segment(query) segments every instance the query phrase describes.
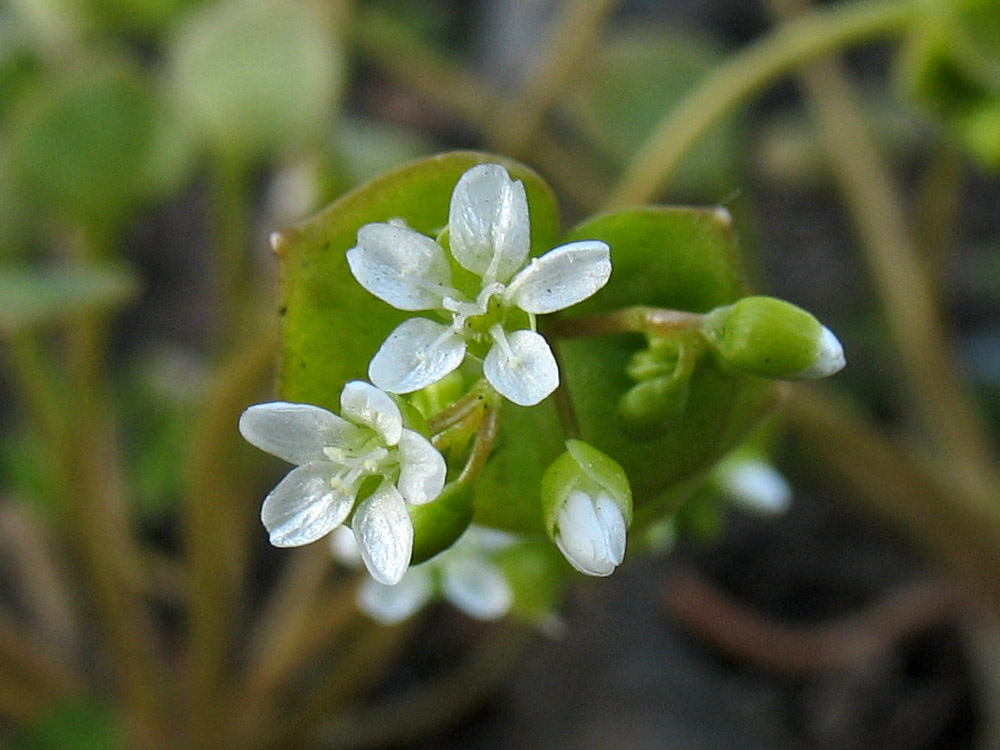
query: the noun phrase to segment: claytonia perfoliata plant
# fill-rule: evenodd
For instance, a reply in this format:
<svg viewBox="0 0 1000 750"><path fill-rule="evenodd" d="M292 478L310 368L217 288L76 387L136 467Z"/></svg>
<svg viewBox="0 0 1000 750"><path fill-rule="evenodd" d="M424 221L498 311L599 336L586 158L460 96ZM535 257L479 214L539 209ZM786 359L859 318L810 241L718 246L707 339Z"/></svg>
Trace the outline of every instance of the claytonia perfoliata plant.
<svg viewBox="0 0 1000 750"><path fill-rule="evenodd" d="M529 212L524 186L498 164L483 164L470 169L459 179L451 198L447 237L450 254L460 267L477 278L478 289L458 289L447 253L439 243L399 223L366 224L358 232L357 245L346 253L349 266L357 281L376 297L403 311L436 311L448 322L442 323L419 316L402 322L388 337L370 363L368 375L374 384L391 393L410 393L437 382L462 364L467 353L482 358L483 376L503 396L522 407L537 404L554 391L559 382L558 366L548 343L535 329L535 315L560 311L591 296L606 284L611 274L610 247L602 241L579 241L560 246L529 262L530 237Z"/></svg>
<svg viewBox="0 0 1000 750"><path fill-rule="evenodd" d="M443 457L423 435L404 427L400 409L390 396L366 382L355 381L345 384L341 396L342 417L312 405L273 401L248 407L238 423L242 435L254 445L297 466L266 496L260 516L275 546L287 547L304 545L322 538L351 518L350 524L363 562L374 579L388 585L400 582L409 565L413 546L413 527L405 506L429 503L440 494L445 482L446 466Z"/></svg>
<svg viewBox="0 0 1000 750"><path fill-rule="evenodd" d="M357 600L359 608L378 622L389 625L404 621L424 607L437 594L471 617L482 620L496 620L507 614L513 603L513 593L502 571L491 559L493 554L515 543L517 539L513 535L479 526L471 526L454 545L428 562L410 568L397 585L388 586L367 577L358 589ZM359 561L359 552L354 538L346 528L339 528L330 536L332 552L344 565L355 566Z"/></svg>

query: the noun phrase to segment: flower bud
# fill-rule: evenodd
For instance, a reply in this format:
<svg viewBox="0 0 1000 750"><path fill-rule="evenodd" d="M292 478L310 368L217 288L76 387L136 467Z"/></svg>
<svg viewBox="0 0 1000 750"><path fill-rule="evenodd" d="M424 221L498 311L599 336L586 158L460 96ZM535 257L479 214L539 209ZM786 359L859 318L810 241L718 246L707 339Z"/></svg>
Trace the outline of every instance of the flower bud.
<svg viewBox="0 0 1000 750"><path fill-rule="evenodd" d="M635 440L642 441L651 440L661 436L678 423L682 417L687 406L689 391L688 379L660 377L637 384L624 394L619 403L616 413L623 431Z"/></svg>
<svg viewBox="0 0 1000 750"><path fill-rule="evenodd" d="M753 296L744 298L731 305L714 309L705 315L702 331L723 364L733 371L772 378L791 379L821 378L837 373L845 364L843 348L835 335L808 312L792 304L771 297Z"/></svg>
<svg viewBox="0 0 1000 750"><path fill-rule="evenodd" d="M578 440L570 440L566 442L567 450L548 467L542 479L542 503L547 532L570 564L585 575L609 576L624 558L627 526L631 523L632 503L631 491L624 470L613 460L588 444Z"/></svg>

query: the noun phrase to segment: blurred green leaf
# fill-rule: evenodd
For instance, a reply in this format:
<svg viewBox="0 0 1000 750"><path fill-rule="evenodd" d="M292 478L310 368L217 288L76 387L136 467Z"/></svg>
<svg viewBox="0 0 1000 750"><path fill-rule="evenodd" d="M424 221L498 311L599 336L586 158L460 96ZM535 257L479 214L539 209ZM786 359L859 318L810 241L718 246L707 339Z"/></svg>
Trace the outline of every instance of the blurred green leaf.
<svg viewBox="0 0 1000 750"><path fill-rule="evenodd" d="M513 162L486 153L456 152L419 161L398 169L346 195L313 218L280 234L276 250L282 269L283 357L281 393L285 399L316 404L336 410L344 382L365 377L370 359L394 327L411 314L396 310L364 290L350 274L345 252L356 244L357 230L364 224L402 218L413 229L433 236L446 225L451 193L460 176L475 164L494 162L504 164L515 178L524 181L531 211L533 255L553 247L558 229L557 205L549 187L533 172Z"/></svg>
<svg viewBox="0 0 1000 750"><path fill-rule="evenodd" d="M320 138L331 123L333 105L341 86L344 69L343 55L321 5L314 2L285 2L281 0L228 0L204 8L189 16L171 41L170 56L172 86L178 105L189 125L219 150L251 159L280 150L290 150Z"/></svg>
<svg viewBox="0 0 1000 750"><path fill-rule="evenodd" d="M9 266L0 268L0 329L0 333L11 334L28 327L67 320L85 312L100 310L122 304L133 297L138 287L135 277L124 269L116 267L87 267L44 270Z"/></svg>
<svg viewBox="0 0 1000 750"><path fill-rule="evenodd" d="M138 201L175 184L183 168L184 141L178 140L148 82L124 68L100 65L37 89L13 115L10 160L16 184L29 192L41 205L67 214L88 226L110 226Z"/></svg>
<svg viewBox="0 0 1000 750"><path fill-rule="evenodd" d="M37 725L22 734L14 744L15 750L125 750L127 744L124 731L110 708L102 704L87 702L61 703L49 710Z"/></svg>
<svg viewBox="0 0 1000 750"><path fill-rule="evenodd" d="M587 59L577 77L578 85L566 100L576 124L617 163L623 163L640 148L666 115L722 59L717 50L707 42L666 27L620 30L606 40ZM673 179L674 189L682 195L704 196L715 200L734 185L739 145L737 128L732 120L710 129L681 165Z"/></svg>
<svg viewBox="0 0 1000 750"><path fill-rule="evenodd" d="M1000 4L992 0L930 0L919 5L921 11L902 55L899 76L904 92L919 106L936 118L980 163L989 168L1000 169Z"/></svg>

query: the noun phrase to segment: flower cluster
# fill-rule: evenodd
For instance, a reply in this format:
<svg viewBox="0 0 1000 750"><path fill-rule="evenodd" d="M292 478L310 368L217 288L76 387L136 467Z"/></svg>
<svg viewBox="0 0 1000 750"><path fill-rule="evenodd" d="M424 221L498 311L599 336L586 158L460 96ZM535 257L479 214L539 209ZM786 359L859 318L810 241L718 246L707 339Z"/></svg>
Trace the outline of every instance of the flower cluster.
<svg viewBox="0 0 1000 750"><path fill-rule="evenodd" d="M372 578L366 578L358 589L357 600L360 609L382 624L391 625L408 619L438 595L473 618L483 620L496 620L507 614L513 603L513 592L504 574L491 558L496 553L516 543L516 536L479 526L471 526L455 544L432 560L409 569L397 585L387 586ZM354 566L359 561L359 551L354 538L347 529L340 528L330 536L334 556L348 566Z"/></svg>
<svg viewBox="0 0 1000 750"><path fill-rule="evenodd" d="M443 457L423 435L404 427L400 409L390 396L366 382L354 381L345 385L341 395L341 417L314 405L280 402L258 404L245 410L238 425L242 434L250 443L296 466L266 497L260 515L273 545L287 547L307 544L322 538L349 519L365 566L375 580L388 585L400 582L409 565L413 546L413 527L405 507L434 501L444 486L446 467Z"/></svg>
<svg viewBox="0 0 1000 750"><path fill-rule="evenodd" d="M534 329L535 315L560 311L591 296L606 284L611 274L610 248L600 240L568 243L529 261L530 231L527 197L522 182L513 180L501 165L485 164L470 169L459 180L452 195L446 236L452 259L478 280L478 289L464 293L455 285L449 256L438 242L398 223L368 224L358 231L357 246L347 252L348 265L358 282L376 297L403 311L438 311L445 323L418 316L404 321L390 335L369 364L369 377L374 384L391 393L409 393L433 384L460 366L469 352L481 357L484 377L502 396L522 406L536 405L554 391L559 382L558 365L546 340Z"/></svg>

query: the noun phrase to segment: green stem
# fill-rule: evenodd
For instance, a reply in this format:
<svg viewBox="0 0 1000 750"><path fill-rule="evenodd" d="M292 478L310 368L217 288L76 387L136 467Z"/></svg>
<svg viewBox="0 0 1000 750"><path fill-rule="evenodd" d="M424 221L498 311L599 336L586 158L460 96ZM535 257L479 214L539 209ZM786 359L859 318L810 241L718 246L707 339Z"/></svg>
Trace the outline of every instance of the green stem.
<svg viewBox="0 0 1000 750"><path fill-rule="evenodd" d="M702 81L696 90L669 113L646 143L634 156L607 201L607 208L612 209L649 202L661 193L683 157L711 127L736 107L801 64L816 59L833 50L883 35L898 33L905 29L917 7L915 0L857 0L817 11L784 25L766 38L739 52Z"/></svg>
<svg viewBox="0 0 1000 750"><path fill-rule="evenodd" d="M809 104L830 157L833 171L862 242L865 254L900 361L899 374L909 393L908 406L917 416L937 453L941 466L965 495L982 497L983 503L993 503L1000 479L992 463L993 450L987 427L967 388L952 364L956 361L929 278L908 227L903 202L892 181L888 167L864 119L862 111L839 67L832 61L822 61L802 72L801 78Z"/></svg>
<svg viewBox="0 0 1000 750"><path fill-rule="evenodd" d="M531 67L516 96L504 105L488 134L491 146L501 152L515 157L521 155L533 145L549 109L570 80L579 72L586 56L590 53L609 16L620 4L621 0L575 0L564 5L561 15L554 23L554 31L544 39L544 51Z"/></svg>
<svg viewBox="0 0 1000 750"><path fill-rule="evenodd" d="M546 332L559 338L571 338L613 335L627 333L645 333L668 336L680 333L700 330L704 316L695 313L643 306L634 306L607 313L578 318L563 318L552 320L547 323Z"/></svg>

